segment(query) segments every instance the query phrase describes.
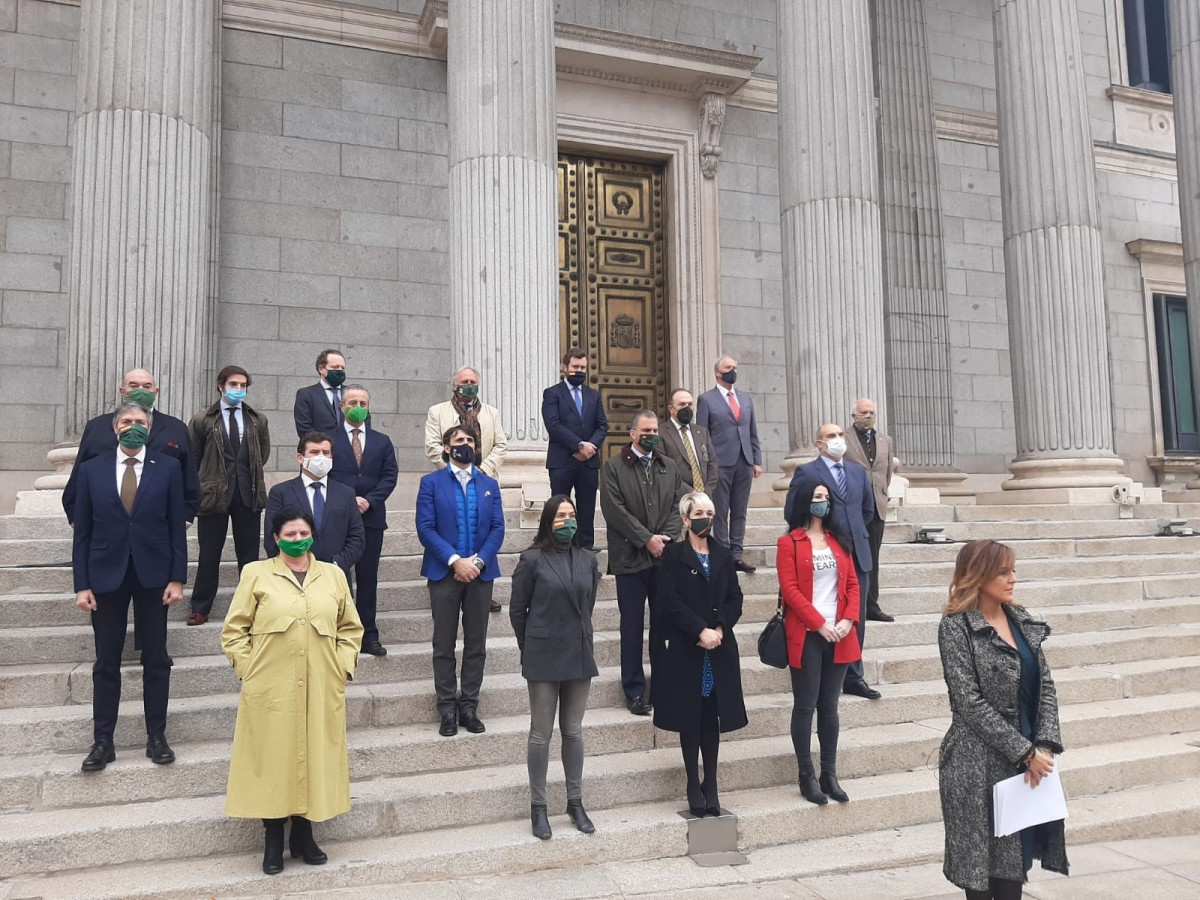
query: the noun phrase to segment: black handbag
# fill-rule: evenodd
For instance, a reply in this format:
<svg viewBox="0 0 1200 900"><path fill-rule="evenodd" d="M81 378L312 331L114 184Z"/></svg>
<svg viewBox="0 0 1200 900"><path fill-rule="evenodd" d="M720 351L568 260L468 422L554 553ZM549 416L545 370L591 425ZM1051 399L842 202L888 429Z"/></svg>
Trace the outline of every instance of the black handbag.
<svg viewBox="0 0 1200 900"><path fill-rule="evenodd" d="M758 638L758 655L761 662L769 666L782 669L788 667L788 658L786 638L783 622L783 606L782 593L780 592L776 612L766 625Z"/></svg>

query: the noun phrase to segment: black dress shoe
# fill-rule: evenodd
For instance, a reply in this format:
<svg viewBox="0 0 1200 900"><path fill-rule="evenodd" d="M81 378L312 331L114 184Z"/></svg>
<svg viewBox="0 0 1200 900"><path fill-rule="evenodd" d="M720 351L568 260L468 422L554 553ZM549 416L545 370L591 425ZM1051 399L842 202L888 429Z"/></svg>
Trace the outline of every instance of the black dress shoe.
<svg viewBox="0 0 1200 900"><path fill-rule="evenodd" d="M644 694L634 699L627 699L627 708L632 714L640 716L649 716L653 710L651 705Z"/></svg>
<svg viewBox="0 0 1200 900"><path fill-rule="evenodd" d="M176 756L163 735L158 735L148 739L146 747L146 756L151 759L154 764L163 765L174 763Z"/></svg>
<svg viewBox="0 0 1200 900"><path fill-rule="evenodd" d="M489 612L494 613L499 613L502 609L501 603L497 601L492 601L489 607Z"/></svg>
<svg viewBox="0 0 1200 900"><path fill-rule="evenodd" d="M819 805L826 805L828 802L828 798L821 788L815 775L810 775L801 774L799 777L799 788L803 797L813 803Z"/></svg>
<svg viewBox="0 0 1200 900"><path fill-rule="evenodd" d="M585 834L590 834L594 833L595 829L594 825L588 816L584 808L580 799L567 801L566 814L571 820L578 831Z"/></svg>
<svg viewBox="0 0 1200 900"><path fill-rule="evenodd" d="M890 622L895 622L894 617L886 613L878 606L873 606L868 608L866 618L871 621Z"/></svg>
<svg viewBox="0 0 1200 900"><path fill-rule="evenodd" d="M741 572L748 573L752 573L756 571L756 566L747 563L739 558L735 563L735 570Z"/></svg>
<svg viewBox="0 0 1200 900"><path fill-rule="evenodd" d="M451 712L442 715L439 730L440 736L453 736L457 734L458 727L455 713Z"/></svg>
<svg viewBox="0 0 1200 900"><path fill-rule="evenodd" d="M328 858L315 842L312 831L312 823L305 817L293 815L291 819L292 825L289 837L289 847L292 858L302 857L305 863L309 865L322 865L326 863Z"/></svg>
<svg viewBox="0 0 1200 900"><path fill-rule="evenodd" d="M382 657L387 655L387 649L377 640L367 645L362 648L362 652L377 657Z"/></svg>
<svg viewBox="0 0 1200 900"><path fill-rule="evenodd" d="M106 768L107 764L115 760L115 752L113 744L108 741L96 741L80 767L85 772L101 771Z"/></svg>
<svg viewBox="0 0 1200 900"><path fill-rule="evenodd" d="M848 679L843 686L843 693L850 694L872 700L878 699L882 696L880 692L870 687L865 681L861 680L849 681Z"/></svg>
<svg viewBox="0 0 1200 900"><path fill-rule="evenodd" d="M548 819L547 812L547 808L545 804L531 804L531 818L532 834L539 839L544 841L549 840L552 836L552 831Z"/></svg>
<svg viewBox="0 0 1200 900"><path fill-rule="evenodd" d="M849 802L849 797L841 787L836 777L833 773L822 772L819 778L819 789L830 798L840 803L844 803Z"/></svg>
<svg viewBox="0 0 1200 900"><path fill-rule="evenodd" d="M284 826L285 817L276 819L263 819L265 831L265 844L262 868L263 873L267 875L276 875L283 871Z"/></svg>
<svg viewBox="0 0 1200 900"><path fill-rule="evenodd" d="M474 709L468 708L463 708L458 715L458 722L472 734L479 734L485 732L486 729L484 724L478 717Z"/></svg>

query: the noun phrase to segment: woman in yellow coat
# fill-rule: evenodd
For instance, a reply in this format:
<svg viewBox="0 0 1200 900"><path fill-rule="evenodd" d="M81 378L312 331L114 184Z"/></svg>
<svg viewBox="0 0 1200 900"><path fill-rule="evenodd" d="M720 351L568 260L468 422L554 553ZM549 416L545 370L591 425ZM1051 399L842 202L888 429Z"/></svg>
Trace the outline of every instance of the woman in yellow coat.
<svg viewBox="0 0 1200 900"><path fill-rule="evenodd" d="M279 512L270 525L282 555L245 566L221 633L222 648L242 683L227 790L226 815L262 819L266 830L263 872L277 875L283 869L283 827L291 816L290 852L312 866L328 860L313 839L311 822L327 820L351 808L345 710L345 683L354 675L363 629L343 571L336 565L317 561L310 552L314 527L310 513L292 507Z"/></svg>

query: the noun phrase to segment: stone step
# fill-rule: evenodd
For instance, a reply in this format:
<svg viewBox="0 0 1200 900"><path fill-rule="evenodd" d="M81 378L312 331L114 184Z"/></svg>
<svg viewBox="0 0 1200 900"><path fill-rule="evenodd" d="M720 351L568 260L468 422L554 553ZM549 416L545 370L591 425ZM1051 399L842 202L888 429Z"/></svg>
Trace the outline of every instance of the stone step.
<svg viewBox="0 0 1200 900"><path fill-rule="evenodd" d="M1099 520L1129 521L1121 518L1121 507L1115 503L1104 502L1091 504L963 504L932 506L903 506L896 511L900 522L928 524L945 521L968 522L1009 522L1066 521L1088 522ZM1180 517L1195 519L1200 516L1200 503L1188 502L1178 503L1169 501L1161 503L1140 503L1132 507L1132 518L1153 520L1162 517Z"/></svg>
<svg viewBox="0 0 1200 900"><path fill-rule="evenodd" d="M262 826L257 822L224 818L222 795L95 807L86 818L71 810L14 813L0 818L0 878L61 868L65 859L78 868L174 859L181 845L202 856L260 847ZM798 833L817 838L861 832L873 822L887 821L897 826L933 822L940 816L935 772L928 768L858 776L848 773L844 783L854 802L832 815L801 800L792 784L795 763L786 737L729 743L722 754L723 805L738 813L742 842L752 848L791 841ZM452 831L430 831L438 823L451 830L499 814L509 827L527 832L527 777L522 765L476 770L468 780L458 772L355 783L353 810L320 827L323 841L355 840L356 844L385 836L407 837L419 845L432 833L450 839ZM1190 783L1200 771L1200 751L1188 744L1193 735L1147 737L1074 749L1062 775L1069 796L1088 796L1143 787L1156 782ZM597 826L613 822L604 812L618 809L625 817L655 818L660 829L682 804L682 770L676 751L665 749L591 758L585 776L588 807L600 815ZM901 754L916 760L924 749L935 748L940 736L924 725L911 724L877 732L859 744L857 734L843 733L844 758L888 758L897 743ZM551 766L551 801L556 809L562 800L561 773ZM637 778L637 807L618 806L630 796L630 777ZM1189 809L1200 804L1200 791L1185 790ZM681 855L657 849L652 855ZM543 868L545 858L529 861ZM155 838L170 833L172 842Z"/></svg>

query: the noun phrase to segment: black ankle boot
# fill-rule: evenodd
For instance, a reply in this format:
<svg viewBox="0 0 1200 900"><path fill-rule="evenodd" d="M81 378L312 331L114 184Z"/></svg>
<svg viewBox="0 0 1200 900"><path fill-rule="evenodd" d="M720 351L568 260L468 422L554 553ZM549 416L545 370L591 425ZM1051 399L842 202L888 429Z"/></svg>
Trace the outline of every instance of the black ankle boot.
<svg viewBox="0 0 1200 900"><path fill-rule="evenodd" d="M265 846L262 867L263 873L267 875L276 875L283 871L284 825L286 818L277 819L263 819L265 831Z"/></svg>
<svg viewBox="0 0 1200 900"><path fill-rule="evenodd" d="M799 789L804 798L817 805L825 805L829 802L826 794L822 791L815 774L805 774L801 773L799 777Z"/></svg>
<svg viewBox="0 0 1200 900"><path fill-rule="evenodd" d="M303 857L305 863L309 865L322 865L326 863L328 858L315 842L312 831L312 823L304 817L293 815L291 819L292 825L289 837L289 846L292 858Z"/></svg>
<svg viewBox="0 0 1200 900"><path fill-rule="evenodd" d="M836 775L830 772L822 772L819 779L819 786L822 792L834 800L840 803L844 803L849 802L849 797L841 787L836 777Z"/></svg>
<svg viewBox="0 0 1200 900"><path fill-rule="evenodd" d="M547 808L545 804L531 804L531 816L532 834L541 840L548 840L552 837L552 833L547 814Z"/></svg>
<svg viewBox="0 0 1200 900"><path fill-rule="evenodd" d="M567 802L566 813L571 820L578 831L585 834L590 834L594 833L595 829L594 825L588 816L583 806L581 799L569 800Z"/></svg>

